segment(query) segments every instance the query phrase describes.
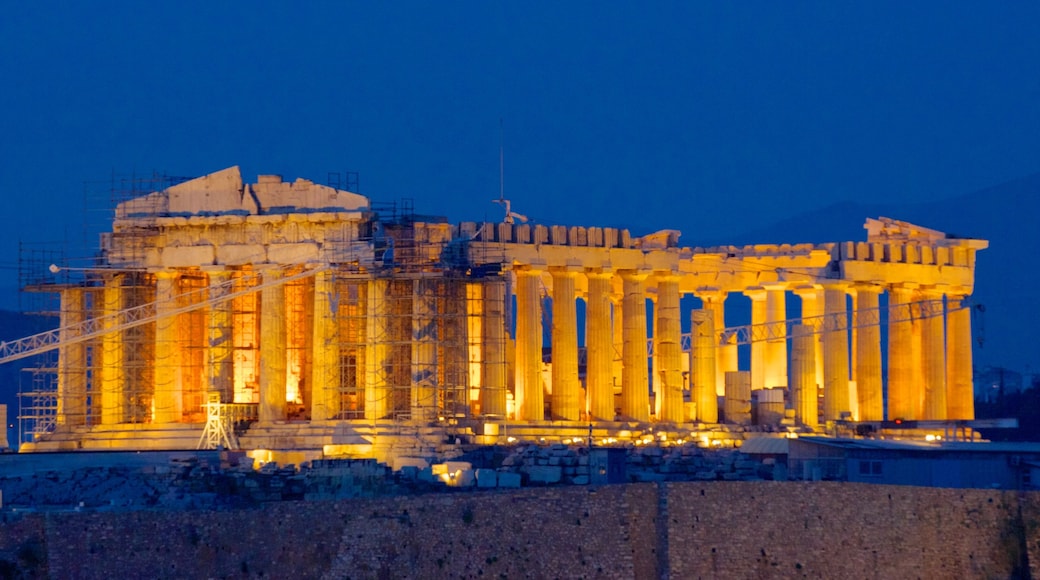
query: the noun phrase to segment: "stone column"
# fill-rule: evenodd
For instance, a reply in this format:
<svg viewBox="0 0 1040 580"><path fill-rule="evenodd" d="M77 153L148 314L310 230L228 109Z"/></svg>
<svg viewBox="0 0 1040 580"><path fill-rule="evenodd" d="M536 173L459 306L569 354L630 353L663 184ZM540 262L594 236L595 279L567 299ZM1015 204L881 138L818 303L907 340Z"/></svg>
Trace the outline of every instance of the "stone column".
<svg viewBox="0 0 1040 580"><path fill-rule="evenodd" d="M765 388L766 343L765 337L769 334L766 328L767 306L767 292L762 289L750 289L743 293L751 299L751 341L750 348L751 386L752 390L759 390Z"/></svg>
<svg viewBox="0 0 1040 580"><path fill-rule="evenodd" d="M534 270L516 270L517 286L516 290L517 304L515 399L518 419L529 421L540 421L544 419L544 398L541 374L542 362L542 333L540 292L541 272Z"/></svg>
<svg viewBox="0 0 1040 580"><path fill-rule="evenodd" d="M610 299L612 274L590 270L587 274L588 282L588 298L586 316L587 321L586 364L586 379L590 413L593 420L614 421L615 411L612 372L614 350L611 327L611 306Z"/></svg>
<svg viewBox="0 0 1040 580"><path fill-rule="evenodd" d="M153 423L172 423L182 420L183 410L182 387L179 379L180 369L180 348L178 316L170 313L177 309L178 273L173 271L160 271L155 274L156 282L156 315L154 359L153 365L154 387L154 402Z"/></svg>
<svg viewBox="0 0 1040 580"><path fill-rule="evenodd" d="M232 299L211 303L208 309L208 320L206 354L206 371L208 391L219 392L221 403L234 403L233 376L233 348ZM208 276L210 300L215 300L230 293L231 289L228 284L231 279L231 272L226 270L212 270L207 272Z"/></svg>
<svg viewBox="0 0 1040 580"><path fill-rule="evenodd" d="M60 291L60 325L59 338L61 345L58 352L58 374L57 378L58 388L56 422L59 427L85 425L87 412L86 357L86 342L66 343L71 339L78 336L79 332L69 332L68 327L83 323L85 319L85 289L72 287ZM0 424L0 429L6 435L6 424Z"/></svg>
<svg viewBox="0 0 1040 580"><path fill-rule="evenodd" d="M792 335L791 378L792 405L795 412L795 419L799 424L815 428L818 424L818 389L815 377L815 350L816 334L813 328L805 325L793 325L791 329Z"/></svg>
<svg viewBox="0 0 1040 580"><path fill-rule="evenodd" d="M946 329L947 397L947 418L955 420L975 420L973 382L971 323L971 311L964 296L947 295Z"/></svg>
<svg viewBox="0 0 1040 580"><path fill-rule="evenodd" d="M910 308L913 290L902 286L894 286L889 289L888 347L888 381L887 388L888 410L888 419L917 419L916 410L913 398L913 338Z"/></svg>
<svg viewBox="0 0 1040 580"><path fill-rule="evenodd" d="M856 307L854 312L855 340L855 349L857 361L855 373L860 421L882 421L884 417L884 405L882 389L881 350L881 340L878 309L880 288L873 285L856 285Z"/></svg>
<svg viewBox="0 0 1040 580"><path fill-rule="evenodd" d="M335 419L341 411L341 356L338 315L339 296L334 273L328 270L315 272L313 301L311 387L312 391L311 404L311 421L318 422Z"/></svg>
<svg viewBox="0 0 1040 580"><path fill-rule="evenodd" d="M623 292L613 292L613 282L611 295L612 313L612 387L615 395L620 395L623 382L623 352L624 338L623 309L624 297Z"/></svg>
<svg viewBox="0 0 1040 580"><path fill-rule="evenodd" d="M947 416L946 375L946 354L944 316L942 294L930 290L921 296L925 299L922 305L922 352L924 376L924 408L921 418L925 420L945 420Z"/></svg>
<svg viewBox="0 0 1040 580"><path fill-rule="evenodd" d="M620 272L623 281L624 299L622 310L624 339L623 350L623 372L621 413L626 419L644 422L649 421L649 396L645 283L647 277L646 273L629 270Z"/></svg>
<svg viewBox="0 0 1040 580"><path fill-rule="evenodd" d="M848 324L847 319L846 288L841 285L829 285L824 287L824 308L825 318L823 328L824 356L824 421L840 420L842 413L850 410L849 386Z"/></svg>
<svg viewBox="0 0 1040 580"><path fill-rule="evenodd" d="M365 374L365 419L372 421L387 418L391 408L390 400L391 394L391 347L393 339L391 335L391 319L390 304L388 299L389 285L387 279L372 279L368 281L366 313Z"/></svg>
<svg viewBox="0 0 1040 580"><path fill-rule="evenodd" d="M744 425L751 424L751 392L750 373L746 371L732 371L725 373L726 392L724 402L725 423Z"/></svg>
<svg viewBox="0 0 1040 580"><path fill-rule="evenodd" d="M584 406L581 395L581 387L578 371L578 353L575 272L554 268L551 272L553 283L552 306L552 386L551 413L554 420L578 421Z"/></svg>
<svg viewBox="0 0 1040 580"><path fill-rule="evenodd" d="M437 416L438 361L437 354L438 331L437 326L437 286L441 281L421 278L413 281L411 344L411 419L422 421L434 421Z"/></svg>
<svg viewBox="0 0 1040 580"><path fill-rule="evenodd" d="M692 361L690 372L692 397L696 407L696 419L705 423L718 423L718 408L716 356L718 337L714 324L715 314L708 310L702 309L692 311L691 339Z"/></svg>
<svg viewBox="0 0 1040 580"><path fill-rule="evenodd" d="M817 389L822 388L823 382L823 343L822 338L823 294L822 290L812 286L796 288L794 292L801 299L801 310L802 324L810 328L813 335L813 342L815 366L814 376Z"/></svg>
<svg viewBox="0 0 1040 580"><path fill-rule="evenodd" d="M658 420L671 423L682 423L685 418L683 394L682 361L679 277L673 274L657 275L657 293L656 324L657 338L656 343L658 368L654 369L659 373L660 383L658 394L661 399ZM706 387L714 391L714 382ZM714 358L714 350L710 354Z"/></svg>
<svg viewBox="0 0 1040 580"><path fill-rule="evenodd" d="M101 397L101 422L104 426L122 423L125 419L127 407L126 388L126 380L124 367L125 349L122 331L112 330L118 326L121 320L120 314L124 304L124 274L114 274L106 279L102 297L103 320L101 325L106 332L102 335L100 363L98 370L100 375Z"/></svg>
<svg viewBox="0 0 1040 580"><path fill-rule="evenodd" d="M483 372L484 350L483 341L485 334L483 329L484 321L484 283L478 279L465 282L466 310L466 336L468 395L466 402L469 416L480 416L484 414L482 397L483 391Z"/></svg>
<svg viewBox="0 0 1040 580"><path fill-rule="evenodd" d="M505 418L507 413L507 377L506 354L505 309L506 283L502 278L487 278L484 284L484 303L483 340L484 355L482 375L482 411L484 415L499 418Z"/></svg>
<svg viewBox="0 0 1040 580"><path fill-rule="evenodd" d="M260 357L259 396L260 400L258 412L260 422L286 421L287 415L287 343L285 319L286 315L285 285L279 284L263 288L260 292L261 309L260 316ZM276 280L283 275L277 270L271 269L263 271L263 282L267 283Z"/></svg>
<svg viewBox="0 0 1040 580"><path fill-rule="evenodd" d="M764 352L764 388L786 387L788 382L786 322L786 289L782 286L768 286L766 289L765 320L769 330Z"/></svg>
<svg viewBox="0 0 1040 580"><path fill-rule="evenodd" d="M716 335L715 339L716 353L716 396L725 396L725 373L738 371L738 355L735 337L726 337L727 344L722 344L719 338L726 326L724 305L727 293L717 289L699 289L695 294L702 301L704 309L712 313L714 331Z"/></svg>

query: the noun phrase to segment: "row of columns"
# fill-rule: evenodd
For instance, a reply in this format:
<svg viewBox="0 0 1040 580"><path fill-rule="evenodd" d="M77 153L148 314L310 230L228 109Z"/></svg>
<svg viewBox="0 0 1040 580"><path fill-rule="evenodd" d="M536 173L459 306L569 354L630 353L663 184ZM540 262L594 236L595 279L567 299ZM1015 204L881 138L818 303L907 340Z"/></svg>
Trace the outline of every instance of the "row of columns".
<svg viewBox="0 0 1040 580"><path fill-rule="evenodd" d="M791 387L798 419L809 426L818 424L817 394L822 392L824 422L850 417L863 421L881 421L886 414L882 375L879 300L882 286L843 283L793 289L800 298L806 327L799 332L788 369L786 288L781 285L744 291L751 301L753 326L769 329L751 342L751 388ZM895 286L889 289L889 418L936 420L974 418L971 366L970 315L957 296L948 296L945 310L942 305L943 294ZM622 357L620 415L627 420L649 420L647 360L646 272L620 271L623 295L611 318L611 273L589 271L588 276L587 315L587 377L589 418L596 420L613 419L613 372L609 362L620 325ZM704 313L694 313L691 388L696 420L715 423L718 413L715 397L725 393L725 373L737 370L736 346L716 330L724 327L724 291L710 290L696 293L704 303ZM657 415L661 421L680 422L684 420L678 276L656 274L654 385L657 392ZM582 407L577 373L575 295L572 271L549 269L553 280L553 396L551 418L578 421ZM524 420L542 420L540 294L541 272L530 268L517 270L517 416ZM709 327L711 356L697 353L710 345L697 339ZM850 328L847 300L851 294L853 305Z"/></svg>
<svg viewBox="0 0 1040 580"><path fill-rule="evenodd" d="M811 425L816 423L815 389L823 389L823 420L834 420L857 408L859 420L880 421L885 415L881 370L881 334L875 321L881 287L835 284L793 290L800 297L806 325L822 315L822 326L793 331L789 369L786 329L786 288L775 286L745 291L752 304L752 323L773 329L766 339L751 343L751 389L789 385L800 421ZM650 420L647 357L647 286L651 272L560 269L553 269L552 418L562 421L615 419L615 351L621 350L619 414L627 420ZM888 417L910 419L973 418L970 315L958 296L947 296L947 311L927 311L934 303L921 301L943 295L896 285L889 289ZM705 308L692 314L693 351L689 377L694 416L689 418L683 395L679 276L656 272L656 354L654 368L659 420L678 423L690 418L711 423L718 421L717 396L725 393L725 373L737 370L736 344L718 333L725 327L724 292L715 288L697 292ZM314 274L309 369L311 419L319 422L339 416L342 379L336 284L332 272L322 271ZM516 419L543 420L541 272L529 267L514 270L516 299L515 386ZM507 335L509 291L503 278L482 280L481 318L480 413L494 417L507 417ZM260 290L259 419L263 422L285 420L287 364L285 285L270 285ZM177 306L177 272L155 273L159 320L155 325L153 422L178 422L184 414L179 367L177 316L161 316ZM425 280L417 280L411 302L412 416L430 420L437 411L436 303ZM375 339L390 332L386 280L371 279L365 297L365 417L373 420L386 417L390 409L390 342ZM207 390L220 392L222 401L233 402L232 313L229 301L208 308L206 339ZM119 331L102 335L98 378L102 424L125 422L128 408L124 362L126 346ZM82 424L86 415L85 378L76 378L76 367L86 367L83 344L62 347L59 372L59 424ZM577 275L587 276L587 402L578 377ZM111 275L100 295L102 313L111 315L127 307L122 274ZM83 290L69 290L62 294L62 327L79 322L85 312ZM230 271L209 272L211 298L225 291ZM846 295L853 294L853 330L847 324ZM621 300L613 302L613 276L621 278ZM855 406L851 399L850 376L856 383ZM273 270L264 273L268 282L281 274Z"/></svg>

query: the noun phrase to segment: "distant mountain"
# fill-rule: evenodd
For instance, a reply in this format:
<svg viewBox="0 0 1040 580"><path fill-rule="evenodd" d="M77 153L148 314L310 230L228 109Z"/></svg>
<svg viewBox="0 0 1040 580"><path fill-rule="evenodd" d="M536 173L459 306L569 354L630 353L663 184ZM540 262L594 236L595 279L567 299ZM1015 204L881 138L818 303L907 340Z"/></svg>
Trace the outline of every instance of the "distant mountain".
<svg viewBox="0 0 1040 580"><path fill-rule="evenodd" d="M1040 173L982 190L930 203L908 204L877 204L843 203L800 214L765 228L734 236L720 243L731 244L859 241L867 237L863 225L866 218L883 216L901 220L964 237L988 239L991 247L979 253L977 261L975 301L985 306L982 328L976 328L976 364L1000 366L1028 373L1040 372L1040 338L1036 333L1040 326L1040 306L1035 298L1040 288L1040 257L1032 254L1040 249Z"/></svg>

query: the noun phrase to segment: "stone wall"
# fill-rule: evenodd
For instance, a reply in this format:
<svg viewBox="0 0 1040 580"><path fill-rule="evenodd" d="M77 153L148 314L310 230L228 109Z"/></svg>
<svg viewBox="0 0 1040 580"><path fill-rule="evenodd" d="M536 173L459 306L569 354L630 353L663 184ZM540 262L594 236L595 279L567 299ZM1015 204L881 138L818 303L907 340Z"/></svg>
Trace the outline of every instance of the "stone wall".
<svg viewBox="0 0 1040 580"><path fill-rule="evenodd" d="M537 488L508 492L464 493L327 501L269 503L258 509L222 511L141 511L7 515L0 525L0 567L54 577L316 577L387 578L410 577L498 578L544 577L548 578L873 577L1006 578L1036 576L1040 554L1040 501L1032 494L984 490L957 490L840 483L695 482Z"/></svg>

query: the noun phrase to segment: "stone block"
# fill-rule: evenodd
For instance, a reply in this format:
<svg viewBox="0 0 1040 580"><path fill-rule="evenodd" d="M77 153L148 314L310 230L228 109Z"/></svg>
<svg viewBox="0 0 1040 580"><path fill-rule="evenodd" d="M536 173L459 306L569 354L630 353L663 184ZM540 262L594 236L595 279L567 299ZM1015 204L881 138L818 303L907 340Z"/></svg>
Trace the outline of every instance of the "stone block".
<svg viewBox="0 0 1040 580"><path fill-rule="evenodd" d="M498 486L498 472L490 469L476 469L475 473L477 485L478 488L493 488Z"/></svg>
<svg viewBox="0 0 1040 580"><path fill-rule="evenodd" d="M562 469L558 466L530 466L525 469L531 483L538 483L549 484L560 483L562 476Z"/></svg>
<svg viewBox="0 0 1040 580"><path fill-rule="evenodd" d="M519 473L503 472L499 472L497 477L498 487L501 488L517 488L521 487L521 477Z"/></svg>

